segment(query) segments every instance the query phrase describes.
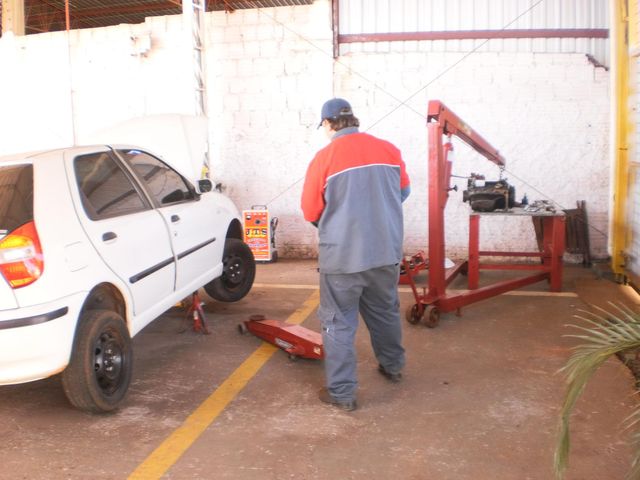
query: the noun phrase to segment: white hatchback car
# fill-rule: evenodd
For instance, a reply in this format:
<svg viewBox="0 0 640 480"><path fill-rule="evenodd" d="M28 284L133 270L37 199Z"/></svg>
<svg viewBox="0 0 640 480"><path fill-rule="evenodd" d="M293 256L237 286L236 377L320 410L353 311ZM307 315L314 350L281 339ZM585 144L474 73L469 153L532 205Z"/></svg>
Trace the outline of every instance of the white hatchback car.
<svg viewBox="0 0 640 480"><path fill-rule="evenodd" d="M161 314L202 287L215 300L236 301L244 297L252 287L256 267L251 250L242 240L242 226L237 209L227 197L211 189L211 181L193 182L155 155L136 147L103 145L71 148L0 158L0 385L27 382L61 373L63 388L70 402L80 409L96 412L111 411L121 403L129 386L132 370L131 338Z"/></svg>

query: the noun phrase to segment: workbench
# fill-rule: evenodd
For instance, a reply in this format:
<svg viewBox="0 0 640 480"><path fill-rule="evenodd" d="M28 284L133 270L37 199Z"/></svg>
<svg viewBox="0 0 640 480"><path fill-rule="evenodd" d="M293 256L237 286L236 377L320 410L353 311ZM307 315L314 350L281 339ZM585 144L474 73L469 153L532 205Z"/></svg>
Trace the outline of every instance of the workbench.
<svg viewBox="0 0 640 480"><path fill-rule="evenodd" d="M551 291L557 292L561 290L563 265L562 261L565 247L565 214L561 212L539 211L529 211L523 208L513 208L505 211L483 212L472 212L469 218L468 283L468 288L473 291L479 287L479 270L509 270L540 271L540 280L548 278ZM482 217L490 218L495 216L512 217L537 217L542 224L543 236L539 251L532 252L512 251L494 251L480 250L480 221ZM542 260L538 263L480 263L480 257L509 257L538 258ZM533 278L525 278L527 284L532 283ZM516 283L512 287L519 288ZM533 221L531 227L533 233Z"/></svg>

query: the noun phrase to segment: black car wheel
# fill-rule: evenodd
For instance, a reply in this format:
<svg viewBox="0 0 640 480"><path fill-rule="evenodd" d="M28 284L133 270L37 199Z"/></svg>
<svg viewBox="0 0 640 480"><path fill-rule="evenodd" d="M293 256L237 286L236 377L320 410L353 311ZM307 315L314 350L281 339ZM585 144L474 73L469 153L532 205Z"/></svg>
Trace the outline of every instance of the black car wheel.
<svg viewBox="0 0 640 480"><path fill-rule="evenodd" d="M117 408L126 395L132 374L132 346L128 330L124 321L120 315L110 310L88 310L80 319L69 364L62 374L62 383L66 396L73 405L83 410L96 413L112 411Z"/></svg>
<svg viewBox="0 0 640 480"><path fill-rule="evenodd" d="M216 300L226 302L235 302L245 297L249 292L252 286L255 277L256 269L255 259L251 250L243 241L233 238L226 239L223 257L223 272L221 276L213 280L204 286L206 293Z"/></svg>

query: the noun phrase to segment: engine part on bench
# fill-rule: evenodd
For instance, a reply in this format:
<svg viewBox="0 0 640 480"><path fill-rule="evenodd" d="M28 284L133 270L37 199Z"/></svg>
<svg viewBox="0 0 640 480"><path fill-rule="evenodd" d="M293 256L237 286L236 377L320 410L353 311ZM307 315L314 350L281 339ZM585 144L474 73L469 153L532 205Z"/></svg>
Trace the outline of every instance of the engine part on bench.
<svg viewBox="0 0 640 480"><path fill-rule="evenodd" d="M524 210L528 212L549 212L554 213L556 212L556 208L552 202L548 200L536 200L530 204L524 205Z"/></svg>
<svg viewBox="0 0 640 480"><path fill-rule="evenodd" d="M484 176L472 173L468 180L467 190L463 191L463 203L468 201L473 211L484 212L491 212L497 210L503 210L509 208L513 208L515 204L515 187L509 185L506 179L495 181L484 181Z"/></svg>

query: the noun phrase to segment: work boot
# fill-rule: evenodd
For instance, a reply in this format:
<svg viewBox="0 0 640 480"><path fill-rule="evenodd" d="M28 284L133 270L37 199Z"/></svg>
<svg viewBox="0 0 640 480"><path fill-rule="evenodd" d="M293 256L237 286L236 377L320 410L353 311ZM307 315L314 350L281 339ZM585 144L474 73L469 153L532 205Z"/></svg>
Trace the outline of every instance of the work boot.
<svg viewBox="0 0 640 480"><path fill-rule="evenodd" d="M380 374L381 374L393 383L397 383L401 382L402 378L402 373L398 372L396 373L392 373L388 371L381 365L379 365L378 370Z"/></svg>
<svg viewBox="0 0 640 480"><path fill-rule="evenodd" d="M352 411L357 408L357 404L355 399L349 400L339 400L333 397L325 386L319 390L318 396L321 401L328 404L336 406L346 411Z"/></svg>

